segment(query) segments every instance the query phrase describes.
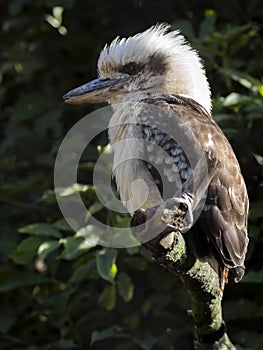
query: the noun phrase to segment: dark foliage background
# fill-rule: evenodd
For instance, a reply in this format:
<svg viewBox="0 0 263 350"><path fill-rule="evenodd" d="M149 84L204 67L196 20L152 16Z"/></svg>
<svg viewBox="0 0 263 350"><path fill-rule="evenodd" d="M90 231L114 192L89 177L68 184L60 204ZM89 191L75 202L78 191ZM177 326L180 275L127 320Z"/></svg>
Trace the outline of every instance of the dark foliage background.
<svg viewBox="0 0 263 350"><path fill-rule="evenodd" d="M126 36L140 31L158 22L165 21L180 29L204 59L214 98L214 117L223 129L237 153L248 188L251 204L249 219L250 245L247 260L247 273L240 285L228 284L224 300L224 315L231 338L240 348L259 350L263 349L263 235L262 151L263 119L262 95L263 49L262 32L263 4L261 0L240 1L236 0L221 1L162 1L138 0L130 1L26 0L1 0L0 5L1 32L0 69L1 88L0 93L1 114L0 175L1 228L0 241L0 349L40 350L75 349L147 349L191 349L193 336L192 321L185 311L190 307L188 295L176 278L164 271L150 260L144 250L138 247L130 249L115 250L90 244L79 234L72 231L65 222L57 206L53 190L53 168L57 150L61 141L71 126L83 116L99 106L70 107L63 104L61 97L68 90L96 76L96 62L100 49L117 35ZM129 219L108 212L98 203L91 185L92 168L101 148L108 144L104 135L86 151L80 166L80 184L70 190L82 192L90 212L124 225ZM96 227L91 225L89 233L96 232Z"/></svg>

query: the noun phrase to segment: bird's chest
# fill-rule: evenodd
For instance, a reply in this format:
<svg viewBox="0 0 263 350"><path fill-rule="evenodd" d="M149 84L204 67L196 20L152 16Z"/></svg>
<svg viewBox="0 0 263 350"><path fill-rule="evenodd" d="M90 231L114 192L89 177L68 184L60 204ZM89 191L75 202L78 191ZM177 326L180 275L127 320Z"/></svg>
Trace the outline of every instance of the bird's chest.
<svg viewBox="0 0 263 350"><path fill-rule="evenodd" d="M111 120L109 127L109 138L114 153L113 162L113 172L122 203L123 203L130 213L132 213L140 208L147 208L159 205L161 203L162 199L159 189L145 164L145 156L146 158L145 147L141 127L137 122L136 113L131 106L130 112L128 115L119 110L116 111Z"/></svg>
<svg viewBox="0 0 263 350"><path fill-rule="evenodd" d="M167 126L163 120L157 120L146 114L137 112L136 117L125 118L119 115L115 115L111 122L109 130L109 136L114 153L113 170L120 195L122 201L131 213L140 207L145 208L159 205L162 199L170 198L182 189L182 184L188 179L192 172L188 159L183 149L166 130Z"/></svg>

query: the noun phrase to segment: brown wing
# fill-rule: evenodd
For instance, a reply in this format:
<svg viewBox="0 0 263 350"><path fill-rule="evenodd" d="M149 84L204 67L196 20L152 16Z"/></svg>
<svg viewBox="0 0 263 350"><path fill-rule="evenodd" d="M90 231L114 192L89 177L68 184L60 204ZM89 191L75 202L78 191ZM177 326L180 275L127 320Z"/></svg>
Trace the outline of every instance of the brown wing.
<svg viewBox="0 0 263 350"><path fill-rule="evenodd" d="M216 249L215 254L221 258L224 265L230 269L234 269L234 273L237 281L241 279L244 273L244 262L248 244L247 229L247 222L248 200L246 188L237 160L228 142L218 135L214 135L217 139L215 145L216 149L211 154L220 160L217 171L213 177L208 188L206 207L199 219L200 225L204 231L208 233L211 238L211 242Z"/></svg>
<svg viewBox="0 0 263 350"><path fill-rule="evenodd" d="M206 204L197 222L193 231L199 231L200 239L203 233L206 237L210 252L215 257L222 267L227 267L233 271L237 281L241 279L244 273L244 262L248 244L247 227L248 198L245 184L241 174L239 165L231 146L219 127L203 107L193 100L187 97L167 95L163 97L145 100L148 104L152 104L160 107L166 111L171 111L178 117L176 123L180 118L181 123L191 129L205 154L209 170L209 165L216 160L217 167L210 180L207 195ZM178 127L175 123L174 128Z"/></svg>

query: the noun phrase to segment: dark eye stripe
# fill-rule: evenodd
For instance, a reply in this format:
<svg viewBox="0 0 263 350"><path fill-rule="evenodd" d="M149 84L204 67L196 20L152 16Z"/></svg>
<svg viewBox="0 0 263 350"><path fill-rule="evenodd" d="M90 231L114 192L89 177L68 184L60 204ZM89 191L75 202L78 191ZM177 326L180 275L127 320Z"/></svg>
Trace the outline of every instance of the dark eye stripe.
<svg viewBox="0 0 263 350"><path fill-rule="evenodd" d="M135 75L135 74L139 73L139 72L142 67L139 63L133 62L129 62L129 63L125 65L121 68L121 72L131 75Z"/></svg>

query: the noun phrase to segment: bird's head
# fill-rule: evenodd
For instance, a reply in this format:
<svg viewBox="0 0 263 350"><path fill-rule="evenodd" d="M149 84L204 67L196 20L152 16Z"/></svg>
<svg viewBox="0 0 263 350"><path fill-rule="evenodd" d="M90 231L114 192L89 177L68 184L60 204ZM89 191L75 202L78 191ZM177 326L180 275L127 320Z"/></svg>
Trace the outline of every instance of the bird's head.
<svg viewBox="0 0 263 350"><path fill-rule="evenodd" d="M92 81L70 91L63 97L66 103L79 104L84 103L105 102L114 103L123 101L134 96L138 99L150 93L157 94L182 94L187 95L198 102L210 112L211 107L210 90L202 64L197 52L190 47L185 41L184 37L177 31L169 31L169 26L164 24L160 24L150 28L143 32L131 37L121 39L117 37L110 45L106 45L100 54L98 62L98 71L99 77Z"/></svg>

